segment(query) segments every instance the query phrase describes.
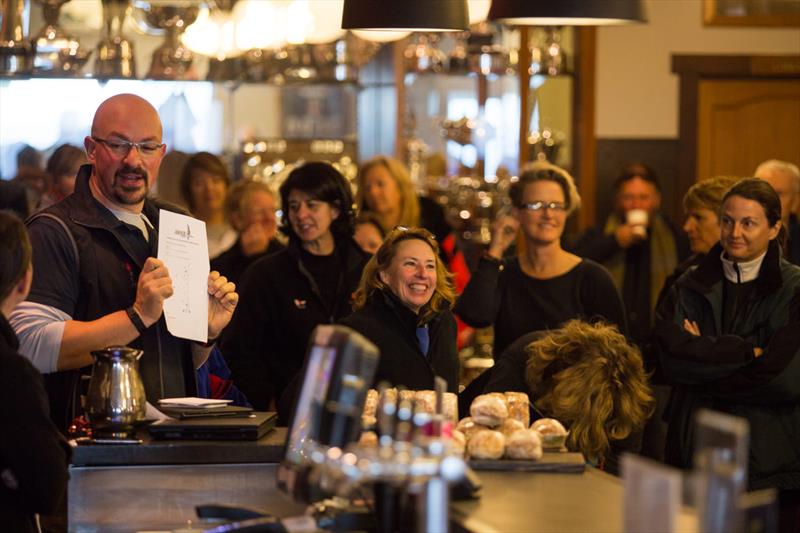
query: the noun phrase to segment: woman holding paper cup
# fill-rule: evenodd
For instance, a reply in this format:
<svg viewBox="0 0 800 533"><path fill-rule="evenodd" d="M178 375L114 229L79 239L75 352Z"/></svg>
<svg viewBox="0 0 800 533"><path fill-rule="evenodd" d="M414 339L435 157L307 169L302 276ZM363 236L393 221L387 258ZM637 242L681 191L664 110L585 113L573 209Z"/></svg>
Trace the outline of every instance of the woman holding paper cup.
<svg viewBox="0 0 800 533"><path fill-rule="evenodd" d="M353 240L354 223L353 200L349 183L332 165L321 162L310 162L294 169L280 187L282 214L282 231L288 235L288 248L255 261L244 273L241 282L241 303L221 346L234 380L256 409L268 410L272 399L279 399L286 387L302 368L309 336L317 325L335 321L351 313L350 300L357 287L363 268L369 257Z"/></svg>
<svg viewBox="0 0 800 533"><path fill-rule="evenodd" d="M510 214L499 218L494 225L491 243L459 300L455 312L469 325L477 327L495 326L494 352L496 357L511 343L526 332L557 328L569 319L580 318L587 320L602 319L617 326L624 334L626 328L622 303L609 275L602 266L590 260L583 259L564 250L560 244L568 216L580 207L580 199L571 176L563 169L549 163L537 162L526 168L509 192L513 207ZM504 258L505 252L519 237L520 245L515 256Z"/></svg>

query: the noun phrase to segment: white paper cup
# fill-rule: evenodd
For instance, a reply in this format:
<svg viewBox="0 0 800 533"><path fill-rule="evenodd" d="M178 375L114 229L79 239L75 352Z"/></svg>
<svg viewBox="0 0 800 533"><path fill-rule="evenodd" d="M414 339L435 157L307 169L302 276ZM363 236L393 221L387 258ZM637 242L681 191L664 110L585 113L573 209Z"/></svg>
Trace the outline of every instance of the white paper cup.
<svg viewBox="0 0 800 533"><path fill-rule="evenodd" d="M634 209L626 212L627 223L633 225L647 227L649 220L649 215L647 211L643 209Z"/></svg>
<svg viewBox="0 0 800 533"><path fill-rule="evenodd" d="M647 211L642 209L634 209L626 212L627 223L633 226L633 233L641 237L647 237L647 227L649 219L649 215Z"/></svg>

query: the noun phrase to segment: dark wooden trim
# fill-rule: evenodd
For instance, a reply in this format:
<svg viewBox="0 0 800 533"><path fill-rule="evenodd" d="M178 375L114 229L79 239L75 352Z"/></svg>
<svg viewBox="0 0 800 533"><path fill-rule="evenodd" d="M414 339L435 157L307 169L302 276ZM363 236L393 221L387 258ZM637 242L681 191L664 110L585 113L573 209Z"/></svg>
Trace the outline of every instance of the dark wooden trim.
<svg viewBox="0 0 800 533"><path fill-rule="evenodd" d="M397 112L396 116L395 133L395 144L394 157L401 161L405 161L406 152L405 123L405 118L407 111L407 99L405 81L404 51L409 42L408 37L392 43L393 49L393 53L394 83L396 91Z"/></svg>
<svg viewBox="0 0 800 533"><path fill-rule="evenodd" d="M784 16L770 15L755 15L744 17L727 17L723 16L715 17L710 21L704 21L704 25L709 26L726 26L749 27L796 27L800 26L800 15L788 14Z"/></svg>
<svg viewBox="0 0 800 533"><path fill-rule="evenodd" d="M580 231L596 224L597 180L597 141L595 132L596 80L596 27L575 27L575 52L573 110L573 174L576 178L582 199L582 205L578 218L578 224Z"/></svg>
<svg viewBox="0 0 800 533"><path fill-rule="evenodd" d="M679 117L679 131L678 170L676 191L686 191L696 182L698 122L697 118L699 85L700 78L698 74L693 72L684 74L680 78ZM683 215L682 203L676 199L666 206L673 220L679 220Z"/></svg>
<svg viewBox="0 0 800 533"><path fill-rule="evenodd" d="M530 34L528 27L523 26L518 28L520 36L520 45L518 53L518 76L520 103L519 142L519 150L518 159L520 173L528 158L528 135L530 115L529 112L530 74L527 66L531 65L531 53L529 44Z"/></svg>
<svg viewBox="0 0 800 533"><path fill-rule="evenodd" d="M682 75L694 73L705 78L732 77L797 77L800 73L800 55L756 55L752 56L730 55L672 55L672 72Z"/></svg>

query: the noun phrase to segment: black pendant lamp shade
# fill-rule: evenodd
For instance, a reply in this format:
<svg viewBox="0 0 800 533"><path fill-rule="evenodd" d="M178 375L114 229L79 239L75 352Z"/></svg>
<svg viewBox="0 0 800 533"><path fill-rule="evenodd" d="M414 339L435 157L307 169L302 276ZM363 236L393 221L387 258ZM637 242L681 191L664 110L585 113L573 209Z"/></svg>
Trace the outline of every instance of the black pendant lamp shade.
<svg viewBox="0 0 800 533"><path fill-rule="evenodd" d="M645 22L644 11L640 0L493 0L487 19L513 25L560 26L595 25L609 25Z"/></svg>
<svg viewBox="0 0 800 533"><path fill-rule="evenodd" d="M379 30L390 31L463 31L469 28L468 10L466 0L344 0L341 29Z"/></svg>

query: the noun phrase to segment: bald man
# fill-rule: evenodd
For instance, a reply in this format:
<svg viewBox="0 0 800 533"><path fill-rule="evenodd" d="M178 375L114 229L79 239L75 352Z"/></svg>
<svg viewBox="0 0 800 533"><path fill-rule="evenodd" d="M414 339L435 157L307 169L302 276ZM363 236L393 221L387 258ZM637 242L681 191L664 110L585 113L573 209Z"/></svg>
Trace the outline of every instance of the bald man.
<svg viewBox="0 0 800 533"><path fill-rule="evenodd" d="M20 340L20 350L44 375L54 421L63 432L79 412L79 373L94 361L89 352L113 345L125 345L144 350L139 367L148 401L152 403L163 397L196 396L195 370L205 360L211 347L173 337L167 330L163 314L163 301L172 295L172 282L166 265L156 258L160 209L181 210L147 197L156 180L166 148L162 141L162 124L155 109L144 98L124 93L105 100L96 111L90 135L83 140L89 163L79 169L74 194L32 217L28 222L33 251L34 279L28 300L18 306L9 319ZM216 339L229 321L238 301L234 285L213 271L208 278L209 308L208 339Z"/></svg>
<svg viewBox="0 0 800 533"><path fill-rule="evenodd" d="M787 241L788 260L795 264L800 265L800 225L796 213L800 199L800 170L797 165L784 161L772 159L760 164L755 171L755 176L768 182L778 194L781 204L783 225L787 231L788 243Z"/></svg>

